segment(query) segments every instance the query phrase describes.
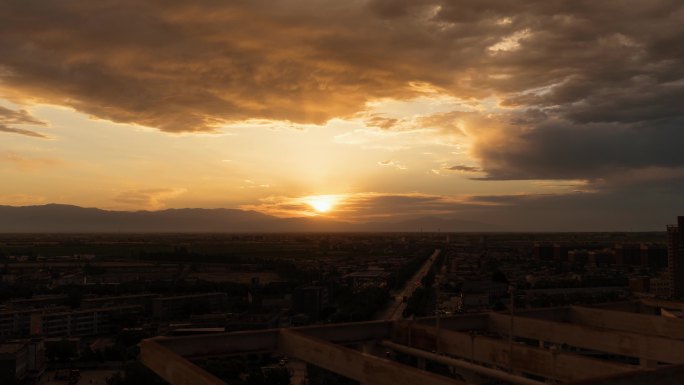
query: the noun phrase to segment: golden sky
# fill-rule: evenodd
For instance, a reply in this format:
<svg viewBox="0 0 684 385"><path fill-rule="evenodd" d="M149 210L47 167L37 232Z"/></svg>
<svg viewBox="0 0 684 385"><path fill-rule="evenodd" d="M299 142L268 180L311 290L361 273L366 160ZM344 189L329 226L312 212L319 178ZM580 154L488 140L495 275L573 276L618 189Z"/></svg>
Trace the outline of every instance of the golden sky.
<svg viewBox="0 0 684 385"><path fill-rule="evenodd" d="M117 210L153 210L188 207L251 209L278 216L321 216L353 221L390 220L436 215L512 225L571 215L576 224L598 220L607 225L638 220L648 228L684 209L680 197L684 189L684 109L680 106L684 96L684 6L678 1L597 1L412 0L144 1L31 0L0 3L0 205L60 203Z"/></svg>

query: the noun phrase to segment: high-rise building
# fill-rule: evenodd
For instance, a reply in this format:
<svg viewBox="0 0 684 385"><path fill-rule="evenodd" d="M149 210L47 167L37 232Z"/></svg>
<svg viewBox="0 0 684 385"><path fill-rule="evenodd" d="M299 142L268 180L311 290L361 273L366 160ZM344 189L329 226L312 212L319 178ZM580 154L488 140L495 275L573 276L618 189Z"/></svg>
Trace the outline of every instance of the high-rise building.
<svg viewBox="0 0 684 385"><path fill-rule="evenodd" d="M670 283L670 296L676 298L680 298L684 297L684 216L678 216L678 225L668 225L667 228L668 264L668 276Z"/></svg>

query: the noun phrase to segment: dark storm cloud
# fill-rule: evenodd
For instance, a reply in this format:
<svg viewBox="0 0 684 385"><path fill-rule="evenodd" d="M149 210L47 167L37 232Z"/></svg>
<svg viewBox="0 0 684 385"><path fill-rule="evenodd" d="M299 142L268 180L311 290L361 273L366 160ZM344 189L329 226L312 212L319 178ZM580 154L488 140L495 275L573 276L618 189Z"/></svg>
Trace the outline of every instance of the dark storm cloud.
<svg viewBox="0 0 684 385"><path fill-rule="evenodd" d="M512 23L522 23L530 28L531 34L520 41L520 49L500 56L509 63L507 76L489 80L493 87L512 90L504 98L503 104L519 110L490 122L492 129L475 133L474 155L479 158L490 179L610 179L616 174L652 167L678 167L684 165L684 152L679 144L684 142L684 110L680 107L684 96L684 49L673 43L684 35L684 8L680 3L667 1L647 2L551 2L545 4L525 3L548 17L535 19L536 27L522 14L512 19ZM530 89L519 93L519 86L526 83Z"/></svg>
<svg viewBox="0 0 684 385"><path fill-rule="evenodd" d="M460 210L459 215L466 218L471 217L517 231L575 231L579 229L583 231L660 231L680 213L684 210L684 203L681 198L682 179L633 185L628 189L614 189L590 193L581 193L507 196L499 197L478 197L473 199L480 202L495 201L497 205L489 206L485 205L473 206L466 210ZM680 192L675 194L670 189L672 183L677 184Z"/></svg>
<svg viewBox="0 0 684 385"><path fill-rule="evenodd" d="M628 170L652 167L677 167L684 166L684 152L681 147L684 142L684 118L648 122L628 123L613 122L607 123L574 123L570 121L546 121L529 130L511 127L506 128L492 139L476 144L475 149L484 169L488 174L487 179L593 179L610 178L616 174L624 173Z"/></svg>
<svg viewBox="0 0 684 385"><path fill-rule="evenodd" d="M14 127L14 125L21 125L25 124L32 125L39 125L44 126L46 124L30 115L27 111L21 110L13 110L0 106L0 132L17 134L39 138L47 138L47 136L31 130Z"/></svg>
<svg viewBox="0 0 684 385"><path fill-rule="evenodd" d="M552 194L482 195L455 197L431 195L409 196L376 195L358 199L351 209L350 216L362 221L370 221L387 217L402 219L433 217L445 220L479 221L497 226L499 230L514 231L598 231L643 231L663 230L684 207L681 195L684 191L684 179L663 178L630 184L629 189L611 187L605 191Z"/></svg>

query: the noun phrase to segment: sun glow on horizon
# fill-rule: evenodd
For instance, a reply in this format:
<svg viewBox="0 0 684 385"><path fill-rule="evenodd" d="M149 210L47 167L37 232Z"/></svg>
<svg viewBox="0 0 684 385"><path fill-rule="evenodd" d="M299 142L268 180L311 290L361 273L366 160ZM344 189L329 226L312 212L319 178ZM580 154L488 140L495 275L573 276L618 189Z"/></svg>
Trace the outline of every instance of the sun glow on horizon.
<svg viewBox="0 0 684 385"><path fill-rule="evenodd" d="M310 206L318 213L326 213L332 210L339 201L339 197L335 195L319 195L317 196L312 196L306 197L304 201Z"/></svg>

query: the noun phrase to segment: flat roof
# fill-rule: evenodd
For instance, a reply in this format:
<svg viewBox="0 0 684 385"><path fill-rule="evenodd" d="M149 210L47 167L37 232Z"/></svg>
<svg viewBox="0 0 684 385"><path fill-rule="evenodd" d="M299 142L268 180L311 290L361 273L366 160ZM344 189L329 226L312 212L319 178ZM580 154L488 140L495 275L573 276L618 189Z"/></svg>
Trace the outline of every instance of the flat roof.
<svg viewBox="0 0 684 385"><path fill-rule="evenodd" d="M18 342L11 342L9 343L0 343L0 354L14 354L26 346L26 343Z"/></svg>

